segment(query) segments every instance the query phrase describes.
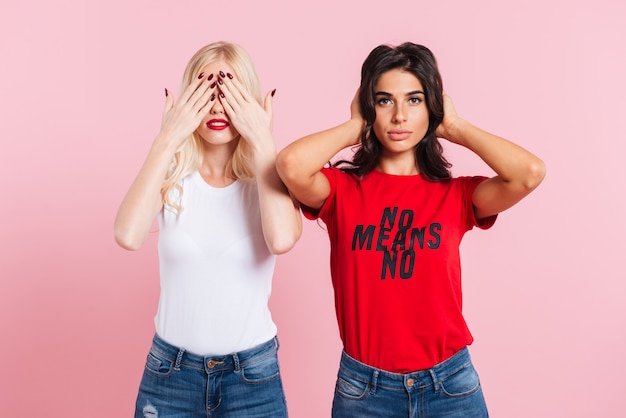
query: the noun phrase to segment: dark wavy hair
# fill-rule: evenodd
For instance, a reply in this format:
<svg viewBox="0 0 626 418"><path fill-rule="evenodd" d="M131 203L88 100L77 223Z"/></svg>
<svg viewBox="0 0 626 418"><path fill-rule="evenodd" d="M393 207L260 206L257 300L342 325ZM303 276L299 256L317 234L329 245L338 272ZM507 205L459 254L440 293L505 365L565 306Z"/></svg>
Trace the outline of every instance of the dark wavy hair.
<svg viewBox="0 0 626 418"><path fill-rule="evenodd" d="M363 176L373 170L379 163L382 151L382 145L376 136L373 127L376 116L375 108L376 100L374 94L376 85L382 74L390 70L397 69L412 73L420 80L425 94L425 101L429 115L429 124L427 132L415 148L416 165L420 172L428 179L432 181L440 181L451 178L450 170L451 165L443 155L443 148L435 133L444 116L443 103L443 89L441 76L434 56L428 48L410 42L406 42L396 47L381 45L372 50L362 65L361 74L361 81L358 99L362 116L366 122L361 135L361 145L355 153L351 161L341 160L332 165L339 166L343 171Z"/></svg>

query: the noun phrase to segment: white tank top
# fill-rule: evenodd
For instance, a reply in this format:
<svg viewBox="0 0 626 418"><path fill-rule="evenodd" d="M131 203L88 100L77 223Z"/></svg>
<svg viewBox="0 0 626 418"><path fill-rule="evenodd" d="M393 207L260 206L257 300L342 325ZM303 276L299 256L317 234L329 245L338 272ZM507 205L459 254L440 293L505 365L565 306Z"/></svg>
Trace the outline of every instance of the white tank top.
<svg viewBox="0 0 626 418"><path fill-rule="evenodd" d="M257 185L237 181L224 188L215 188L207 184L197 171L182 179L182 211L178 218L170 209L164 208L158 216L160 229L159 238L160 281L161 287L158 311L155 318L156 333L169 343L200 355L221 355L245 350L273 338L276 334L276 326L272 319L268 306L276 257L269 252L262 231ZM171 197L178 198L178 193L173 191Z"/></svg>

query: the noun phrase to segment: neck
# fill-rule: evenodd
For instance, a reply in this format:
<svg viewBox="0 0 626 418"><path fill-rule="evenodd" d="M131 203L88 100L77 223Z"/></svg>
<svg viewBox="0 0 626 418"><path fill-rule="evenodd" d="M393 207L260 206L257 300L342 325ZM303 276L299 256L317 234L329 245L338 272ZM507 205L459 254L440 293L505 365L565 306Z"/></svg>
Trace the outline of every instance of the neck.
<svg viewBox="0 0 626 418"><path fill-rule="evenodd" d="M402 156L383 156L377 166L377 170L387 174L398 175L406 175L404 176L420 174L419 173L413 152L408 155Z"/></svg>
<svg viewBox="0 0 626 418"><path fill-rule="evenodd" d="M224 187L232 184L235 180L233 177L226 173L226 169L233 156L236 147L236 143L232 143L218 145L204 144L204 149L202 163L199 171L204 180L209 184L215 187Z"/></svg>

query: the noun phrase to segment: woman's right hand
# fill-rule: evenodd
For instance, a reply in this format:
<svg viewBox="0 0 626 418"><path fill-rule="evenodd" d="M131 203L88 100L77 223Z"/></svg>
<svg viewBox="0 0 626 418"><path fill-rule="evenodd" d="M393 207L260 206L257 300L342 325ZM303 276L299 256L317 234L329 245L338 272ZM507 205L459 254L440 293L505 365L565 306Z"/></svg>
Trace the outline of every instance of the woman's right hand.
<svg viewBox="0 0 626 418"><path fill-rule="evenodd" d="M178 149L182 144L198 127L205 116L211 108L216 97L215 93L216 85L213 74L207 75L201 74L201 76L192 82L183 92L180 98L175 102L173 95L166 90L166 102L162 117L161 130L157 138L163 141L165 141L175 149Z"/></svg>
<svg viewBox="0 0 626 418"><path fill-rule="evenodd" d="M355 138L354 145L359 144L361 140L361 134L365 126L365 121L360 110L359 95L360 88L357 88L354 96L351 102L350 109L351 115L350 122L351 122L360 127L357 137Z"/></svg>
<svg viewBox="0 0 626 418"><path fill-rule="evenodd" d="M365 123L360 110L359 96L360 88L357 88L357 89L353 98L351 102L350 108L351 116L351 120L361 121L359 122Z"/></svg>
<svg viewBox="0 0 626 418"><path fill-rule="evenodd" d="M208 76L196 79L184 90L179 100L175 103L174 98L166 91L166 101L162 119L161 130L153 142L147 157L122 202L116 216L114 227L114 234L116 242L122 247L131 250L135 250L141 247L147 236L158 212L163 206L161 191L164 179L171 163L173 155L183 143L197 128L206 114L212 108L212 99L216 87Z"/></svg>

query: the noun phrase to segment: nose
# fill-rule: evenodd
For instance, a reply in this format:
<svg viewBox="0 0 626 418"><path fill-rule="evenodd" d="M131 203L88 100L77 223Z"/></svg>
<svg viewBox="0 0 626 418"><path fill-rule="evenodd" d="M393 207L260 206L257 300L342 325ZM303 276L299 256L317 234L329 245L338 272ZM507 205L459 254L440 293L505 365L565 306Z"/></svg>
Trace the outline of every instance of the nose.
<svg viewBox="0 0 626 418"><path fill-rule="evenodd" d="M221 102L219 96L218 97L219 94L216 90L215 95L216 93L216 97L212 102L213 104L210 111L211 114L223 114L225 113L224 108Z"/></svg>
<svg viewBox="0 0 626 418"><path fill-rule="evenodd" d="M405 108L402 103L400 103L396 105L393 116L393 122L398 123L405 122L407 119L407 113Z"/></svg>

